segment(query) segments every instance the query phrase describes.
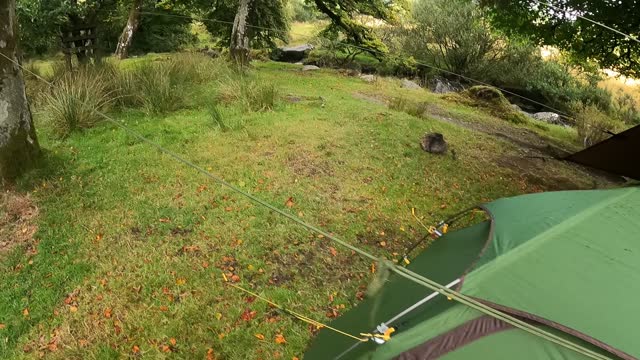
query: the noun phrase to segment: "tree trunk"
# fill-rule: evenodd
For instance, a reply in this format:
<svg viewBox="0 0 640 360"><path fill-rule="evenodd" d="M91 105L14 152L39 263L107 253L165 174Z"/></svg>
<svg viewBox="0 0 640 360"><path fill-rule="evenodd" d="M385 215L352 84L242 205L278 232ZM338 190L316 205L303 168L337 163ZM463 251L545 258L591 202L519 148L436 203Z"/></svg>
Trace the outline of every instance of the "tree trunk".
<svg viewBox="0 0 640 360"><path fill-rule="evenodd" d="M18 60L17 33L18 28L15 12L15 0L0 0L0 148L0 181L4 184L13 180L32 164L39 154L39 147L26 95L21 69L17 64Z"/></svg>
<svg viewBox="0 0 640 360"><path fill-rule="evenodd" d="M133 37L137 30L139 26L142 8L143 4L143 0L133 0L133 3L129 13L128 21L120 37L118 42L117 47L115 54L119 59L126 59L128 56L129 50L133 40Z"/></svg>
<svg viewBox="0 0 640 360"><path fill-rule="evenodd" d="M249 13L252 0L240 0L237 12L234 21L231 39L230 52L233 60L240 66L248 65L250 48L249 39L247 32L247 20Z"/></svg>

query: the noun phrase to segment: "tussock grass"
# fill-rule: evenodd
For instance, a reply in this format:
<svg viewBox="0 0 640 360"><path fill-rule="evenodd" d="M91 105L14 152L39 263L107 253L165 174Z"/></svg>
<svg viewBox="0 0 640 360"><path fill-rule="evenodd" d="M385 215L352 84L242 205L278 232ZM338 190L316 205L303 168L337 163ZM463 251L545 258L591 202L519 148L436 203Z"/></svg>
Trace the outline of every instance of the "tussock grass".
<svg viewBox="0 0 640 360"><path fill-rule="evenodd" d="M228 104L235 103L246 112L250 112L269 111L274 110L280 99L281 95L274 84L258 80L250 76L242 75L241 76L229 77L220 85L220 92L219 97L221 101Z"/></svg>
<svg viewBox="0 0 640 360"><path fill-rule="evenodd" d="M43 107L46 118L56 136L60 138L66 138L72 131L89 128L102 119L98 112L106 111L116 99L116 93L110 89L107 73L100 69L88 68L83 68L75 72L68 72L61 77L49 91L43 94Z"/></svg>

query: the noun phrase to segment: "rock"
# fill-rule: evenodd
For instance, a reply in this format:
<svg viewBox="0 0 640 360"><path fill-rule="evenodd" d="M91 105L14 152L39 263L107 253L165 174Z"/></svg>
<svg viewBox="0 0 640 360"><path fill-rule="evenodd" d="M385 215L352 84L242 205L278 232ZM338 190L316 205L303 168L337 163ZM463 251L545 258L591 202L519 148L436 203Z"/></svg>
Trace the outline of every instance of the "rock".
<svg viewBox="0 0 640 360"><path fill-rule="evenodd" d="M313 71L321 69L317 66L313 65L305 65L304 67L303 65L302 71Z"/></svg>
<svg viewBox="0 0 640 360"><path fill-rule="evenodd" d="M424 151L436 154L444 154L447 152L448 146L445 140L443 135L439 133L426 133L421 140L421 146Z"/></svg>
<svg viewBox="0 0 640 360"><path fill-rule="evenodd" d="M429 87L432 92L441 94L455 92L463 91L464 87L459 83L450 81L446 79L437 77L429 82Z"/></svg>
<svg viewBox="0 0 640 360"><path fill-rule="evenodd" d="M212 58L217 58L221 56L221 51L214 49L205 48L200 50L201 53Z"/></svg>
<svg viewBox="0 0 640 360"><path fill-rule="evenodd" d="M560 115L552 112L540 112L533 114L530 116L537 120L545 122L550 124L561 125L565 126L568 124L565 123Z"/></svg>
<svg viewBox="0 0 640 360"><path fill-rule="evenodd" d="M401 86L402 88L414 90L421 89L420 85L419 85L413 81L407 79L403 79L401 83Z"/></svg>
<svg viewBox="0 0 640 360"><path fill-rule="evenodd" d="M360 78L366 82L371 83L377 80L375 75L368 74L366 75L361 75Z"/></svg>
<svg viewBox="0 0 640 360"><path fill-rule="evenodd" d="M307 57L310 51L314 49L314 46L309 44L302 45L290 47L281 47L272 53L272 59L276 61L296 63L301 61Z"/></svg>

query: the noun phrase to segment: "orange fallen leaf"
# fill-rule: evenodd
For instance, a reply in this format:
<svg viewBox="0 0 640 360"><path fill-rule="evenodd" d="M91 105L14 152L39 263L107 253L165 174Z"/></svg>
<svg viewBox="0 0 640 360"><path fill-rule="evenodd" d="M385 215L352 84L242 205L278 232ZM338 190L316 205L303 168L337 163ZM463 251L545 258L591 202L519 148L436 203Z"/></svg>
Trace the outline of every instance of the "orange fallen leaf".
<svg viewBox="0 0 640 360"><path fill-rule="evenodd" d="M215 356L213 350L214 349L209 348L206 355L206 360L215 360Z"/></svg>
<svg viewBox="0 0 640 360"><path fill-rule="evenodd" d="M281 334L277 334L275 338L275 342L278 344L285 344L286 342L286 341L285 337Z"/></svg>
<svg viewBox="0 0 640 360"><path fill-rule="evenodd" d="M175 346L177 342L177 340L175 338L171 338L169 341L172 346Z"/></svg>
<svg viewBox="0 0 640 360"><path fill-rule="evenodd" d="M234 275L231 276L231 281L234 282L238 282L240 281L240 277L239 276L234 274Z"/></svg>
<svg viewBox="0 0 640 360"><path fill-rule="evenodd" d="M100 233L96 235L96 241L98 242L102 240L103 236L103 234L100 234Z"/></svg>
<svg viewBox="0 0 640 360"><path fill-rule="evenodd" d="M78 342L81 347L83 347L87 346L89 342L88 341L87 339L79 339Z"/></svg>
<svg viewBox="0 0 640 360"><path fill-rule="evenodd" d="M251 311L251 310L247 308L242 314L241 317L241 319L245 321L249 321L253 320L256 316L257 315L257 311Z"/></svg>
<svg viewBox="0 0 640 360"><path fill-rule="evenodd" d="M285 207L286 205L287 207L292 208L294 205L294 199L293 197L289 197L286 201L285 203Z"/></svg>
<svg viewBox="0 0 640 360"><path fill-rule="evenodd" d="M205 269L209 267L209 263L205 261L202 263L202 267L205 268Z"/></svg>
<svg viewBox="0 0 640 360"><path fill-rule="evenodd" d="M161 348L162 351L166 353L172 352L171 351L170 347L166 345L162 345Z"/></svg>
<svg viewBox="0 0 640 360"><path fill-rule="evenodd" d="M79 309L75 306L70 306L69 311L73 313L77 312L78 310Z"/></svg>
<svg viewBox="0 0 640 360"><path fill-rule="evenodd" d="M262 341L263 339L264 341L265 337L263 334L255 334L254 336L258 339Z"/></svg>
<svg viewBox="0 0 640 360"><path fill-rule="evenodd" d="M292 360L298 360L300 359L296 356L292 357Z"/></svg>
<svg viewBox="0 0 640 360"><path fill-rule="evenodd" d="M329 251L331 254L331 255L335 257L336 255L337 257L337 250L335 248L331 247L329 247Z"/></svg>
<svg viewBox="0 0 640 360"><path fill-rule="evenodd" d="M6 324L0 323L0 330L6 328Z"/></svg>
<svg viewBox="0 0 640 360"><path fill-rule="evenodd" d="M138 352L139 354L140 350L139 346L135 345L132 348L132 352L137 354Z"/></svg>
<svg viewBox="0 0 640 360"><path fill-rule="evenodd" d="M164 312L168 311L168 307L163 305L162 307L161 305L159 309L161 309L159 310Z"/></svg>
<svg viewBox="0 0 640 360"><path fill-rule="evenodd" d="M25 308L22 313L23 313L24 318L25 317L29 316L29 312L28 308Z"/></svg>
<svg viewBox="0 0 640 360"><path fill-rule="evenodd" d="M159 218L159 222L164 223L169 223L171 220L167 218L161 218L160 220Z"/></svg>
<svg viewBox="0 0 640 360"><path fill-rule="evenodd" d="M376 268L375 263L372 263L371 266L371 272L372 274L376 272Z"/></svg>
<svg viewBox="0 0 640 360"><path fill-rule="evenodd" d="M112 313L112 309L110 308L106 308L103 313L105 318L111 318Z"/></svg>
<svg viewBox="0 0 640 360"><path fill-rule="evenodd" d="M58 350L57 344L54 342L53 342L49 344L48 343L47 348L50 352L54 352Z"/></svg>

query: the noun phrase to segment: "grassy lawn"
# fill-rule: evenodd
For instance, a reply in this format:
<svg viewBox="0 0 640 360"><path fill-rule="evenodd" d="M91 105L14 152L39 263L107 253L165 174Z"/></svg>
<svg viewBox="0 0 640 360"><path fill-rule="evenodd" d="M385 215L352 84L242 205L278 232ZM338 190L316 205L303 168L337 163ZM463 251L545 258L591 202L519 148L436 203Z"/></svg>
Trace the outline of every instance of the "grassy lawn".
<svg viewBox="0 0 640 360"><path fill-rule="evenodd" d="M17 190L30 196L39 209L35 239L0 255L0 358L103 359L131 358L216 359L290 359L300 357L315 330L224 284L221 273L232 275L239 284L324 323L357 304L371 276L371 263L236 195L106 122L63 140L54 140L45 124L39 123L39 137L46 154L40 167L21 181ZM401 89L396 80L381 80L372 84L331 71L301 72L299 66L260 62L250 75L275 86L284 97L272 112L242 112L232 102L221 107L224 120L245 125L227 133L217 129L207 108L220 84L215 81L194 87L196 93L189 108L163 115L148 115L138 110L122 110L111 115L145 136L248 191L376 255L394 258L424 232L411 216L411 207L430 224L466 207L505 196L557 188L589 188L595 182L579 170L556 161L543 166L563 183L543 182L503 159L517 156L519 149L506 141L428 116L418 117L390 109L377 99L399 95L430 102L450 116L466 117L466 121L484 121L507 127L513 125L427 92ZM424 132L442 132L457 155L438 156L422 152L418 143ZM566 132L555 129L545 135L559 142L570 141ZM281 334L287 343L274 341Z"/></svg>

